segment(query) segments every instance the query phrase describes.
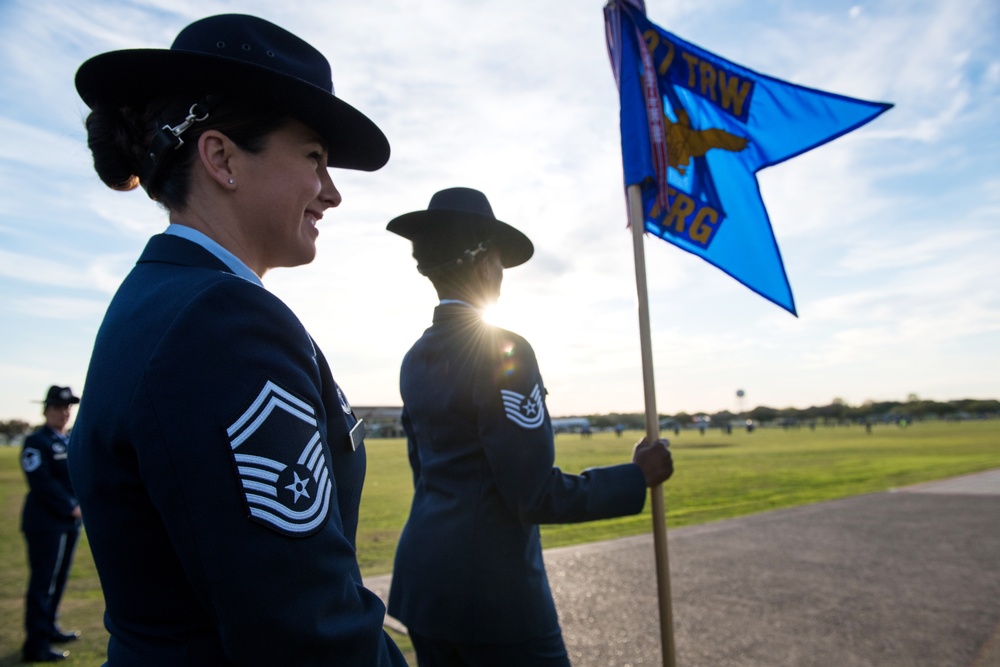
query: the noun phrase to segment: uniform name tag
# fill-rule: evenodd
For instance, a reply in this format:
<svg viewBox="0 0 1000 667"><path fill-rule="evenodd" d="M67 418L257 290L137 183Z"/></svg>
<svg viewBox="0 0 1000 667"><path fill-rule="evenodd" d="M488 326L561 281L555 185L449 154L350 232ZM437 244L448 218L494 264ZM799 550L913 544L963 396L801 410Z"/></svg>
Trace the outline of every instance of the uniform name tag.
<svg viewBox="0 0 1000 667"><path fill-rule="evenodd" d="M359 446L363 443L366 433L366 428L362 419L359 419L350 431L350 438L353 450L356 451Z"/></svg>

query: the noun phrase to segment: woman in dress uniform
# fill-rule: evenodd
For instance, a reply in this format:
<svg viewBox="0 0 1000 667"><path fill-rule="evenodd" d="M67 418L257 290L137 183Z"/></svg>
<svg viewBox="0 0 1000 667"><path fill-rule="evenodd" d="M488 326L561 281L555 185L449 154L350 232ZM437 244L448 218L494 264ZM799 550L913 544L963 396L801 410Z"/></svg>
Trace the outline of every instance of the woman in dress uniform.
<svg viewBox="0 0 1000 667"><path fill-rule="evenodd" d="M434 194L427 210L404 214L390 222L387 229L412 241L418 271L432 281L440 299L432 323L403 359L400 382L404 426L415 488L411 511L398 545L389 599L389 613L407 625L421 667L480 666L564 666L569 664L543 563L538 524L588 521L638 513L643 507L647 488L661 483L672 475L673 465L666 441L636 445L632 463L587 470L575 476L555 468L553 434L545 401L546 390L530 345L520 335L485 324L480 311L498 299L504 269L525 263L534 251L526 235L496 218L485 195L469 188L451 188Z"/></svg>
<svg viewBox="0 0 1000 667"><path fill-rule="evenodd" d="M50 645L75 641L81 634L77 631L64 632L56 624L58 607L65 587L80 529L81 511L71 483L67 458L67 427L73 406L80 400L69 387L50 386L43 404L44 425L26 438L22 447L21 463L29 488L23 508L21 526L27 544L30 574L25 606L26 640L21 650L24 662L52 662L68 657L69 651L54 651Z"/></svg>
<svg viewBox="0 0 1000 667"><path fill-rule="evenodd" d="M77 72L76 88L91 110L86 122L96 172L106 185L123 191L139 187L169 212L169 227L151 240L112 301L97 337L78 418L70 442L71 472L106 599L109 666L190 665L402 665L404 659L382 629L384 605L362 585L355 553L358 508L365 470L363 430L318 346L288 307L264 288L260 280L270 268L302 265L314 260L319 221L342 200L327 168L378 170L389 158L389 143L370 119L334 95L329 63L315 48L280 27L249 15L220 15L184 27L170 49L138 49L104 53L85 62Z"/></svg>

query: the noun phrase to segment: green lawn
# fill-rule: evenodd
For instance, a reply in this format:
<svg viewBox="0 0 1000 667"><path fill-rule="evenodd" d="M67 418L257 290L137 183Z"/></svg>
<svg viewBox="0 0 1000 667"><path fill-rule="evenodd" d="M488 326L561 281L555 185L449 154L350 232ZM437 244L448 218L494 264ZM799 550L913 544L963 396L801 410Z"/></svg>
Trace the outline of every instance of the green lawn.
<svg viewBox="0 0 1000 667"><path fill-rule="evenodd" d="M677 471L664 488L668 527L672 528L853 495L887 490L895 487L1000 467L1000 420L958 423L926 422L903 428L876 425L869 434L860 426L810 429L757 429L753 434L735 430L731 435L685 431L671 440ZM412 488L403 439L368 440L368 475L363 498L358 539L359 559L365 576L390 572L396 541L407 515ZM23 592L27 575L24 544L17 525L25 486L17 461L19 450L0 446L0 667L15 665L22 637ZM74 656L67 664L94 665L102 662L107 636L102 626L103 601L84 533L81 539L61 613L63 627L84 630L84 639L69 647ZM642 434L627 431L623 438L599 433L586 440L577 435L557 436L557 464L568 473L629 460L633 443ZM641 515L592 523L543 527L543 544L553 547L650 532L649 507ZM395 637L407 649L406 637Z"/></svg>
<svg viewBox="0 0 1000 667"><path fill-rule="evenodd" d="M1000 467L1000 420L972 422L924 422L901 428L895 425L875 426L869 434L863 426L780 429L734 430L730 436L711 429L704 436L695 431L681 431L678 437L668 432L676 466L675 475L664 487L668 527L677 527L893 488L899 486ZM403 440L372 440L367 444L369 467L360 516L359 559L366 575L390 572L395 544L406 516L413 489ZM585 440L578 435L558 435L556 440L557 464L566 472L577 473L588 467L608 465L630 460L632 444L643 434L628 431L619 439L612 433L598 433ZM651 532L649 502L643 513L635 516L590 523L544 526L542 530L544 546L555 547Z"/></svg>

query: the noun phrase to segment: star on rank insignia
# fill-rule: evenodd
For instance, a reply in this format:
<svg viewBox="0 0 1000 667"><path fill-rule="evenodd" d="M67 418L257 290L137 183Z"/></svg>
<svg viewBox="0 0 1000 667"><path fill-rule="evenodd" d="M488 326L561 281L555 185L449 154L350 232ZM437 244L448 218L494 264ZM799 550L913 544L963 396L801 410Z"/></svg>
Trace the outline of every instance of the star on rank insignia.
<svg viewBox="0 0 1000 667"><path fill-rule="evenodd" d="M318 429L315 410L310 404L268 380L247 409L227 430L238 473L251 519L287 536L303 537L313 534L322 528L328 517L332 490L327 451Z"/></svg>
<svg viewBox="0 0 1000 667"><path fill-rule="evenodd" d="M545 415L545 410L541 391L537 382L528 396L509 390L500 390L507 418L516 424L527 429L537 428L543 424Z"/></svg>

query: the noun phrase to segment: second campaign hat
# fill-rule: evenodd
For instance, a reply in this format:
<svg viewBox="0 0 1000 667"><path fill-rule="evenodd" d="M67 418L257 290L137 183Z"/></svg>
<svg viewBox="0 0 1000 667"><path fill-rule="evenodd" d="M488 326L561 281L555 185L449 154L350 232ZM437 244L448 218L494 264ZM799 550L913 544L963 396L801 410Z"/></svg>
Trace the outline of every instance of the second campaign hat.
<svg viewBox="0 0 1000 667"><path fill-rule="evenodd" d="M470 259L487 244L500 249L502 265L506 268L517 266L527 261L533 255L533 245L527 236L512 226L496 218L484 193L470 188L456 187L439 191L434 194L426 210L416 211L400 215L388 223L387 230L413 241L413 255L418 263L418 270L424 274L441 266L461 260L471 255Z"/></svg>
<svg viewBox="0 0 1000 667"><path fill-rule="evenodd" d="M175 93L208 94L223 91L233 92L298 119L320 134L329 145L329 166L370 171L378 169L388 161L390 149L387 139L371 120L335 95L329 63L321 53L302 39L278 26L257 17L239 14L226 14L205 18L190 24L180 32L169 49L133 49L114 51L94 56L82 64L76 75L76 87L83 101L92 108L102 104L142 104L158 97Z"/></svg>
<svg viewBox="0 0 1000 667"><path fill-rule="evenodd" d="M44 403L45 406L66 406L80 403L79 397L75 396L70 387L52 386L48 389Z"/></svg>

